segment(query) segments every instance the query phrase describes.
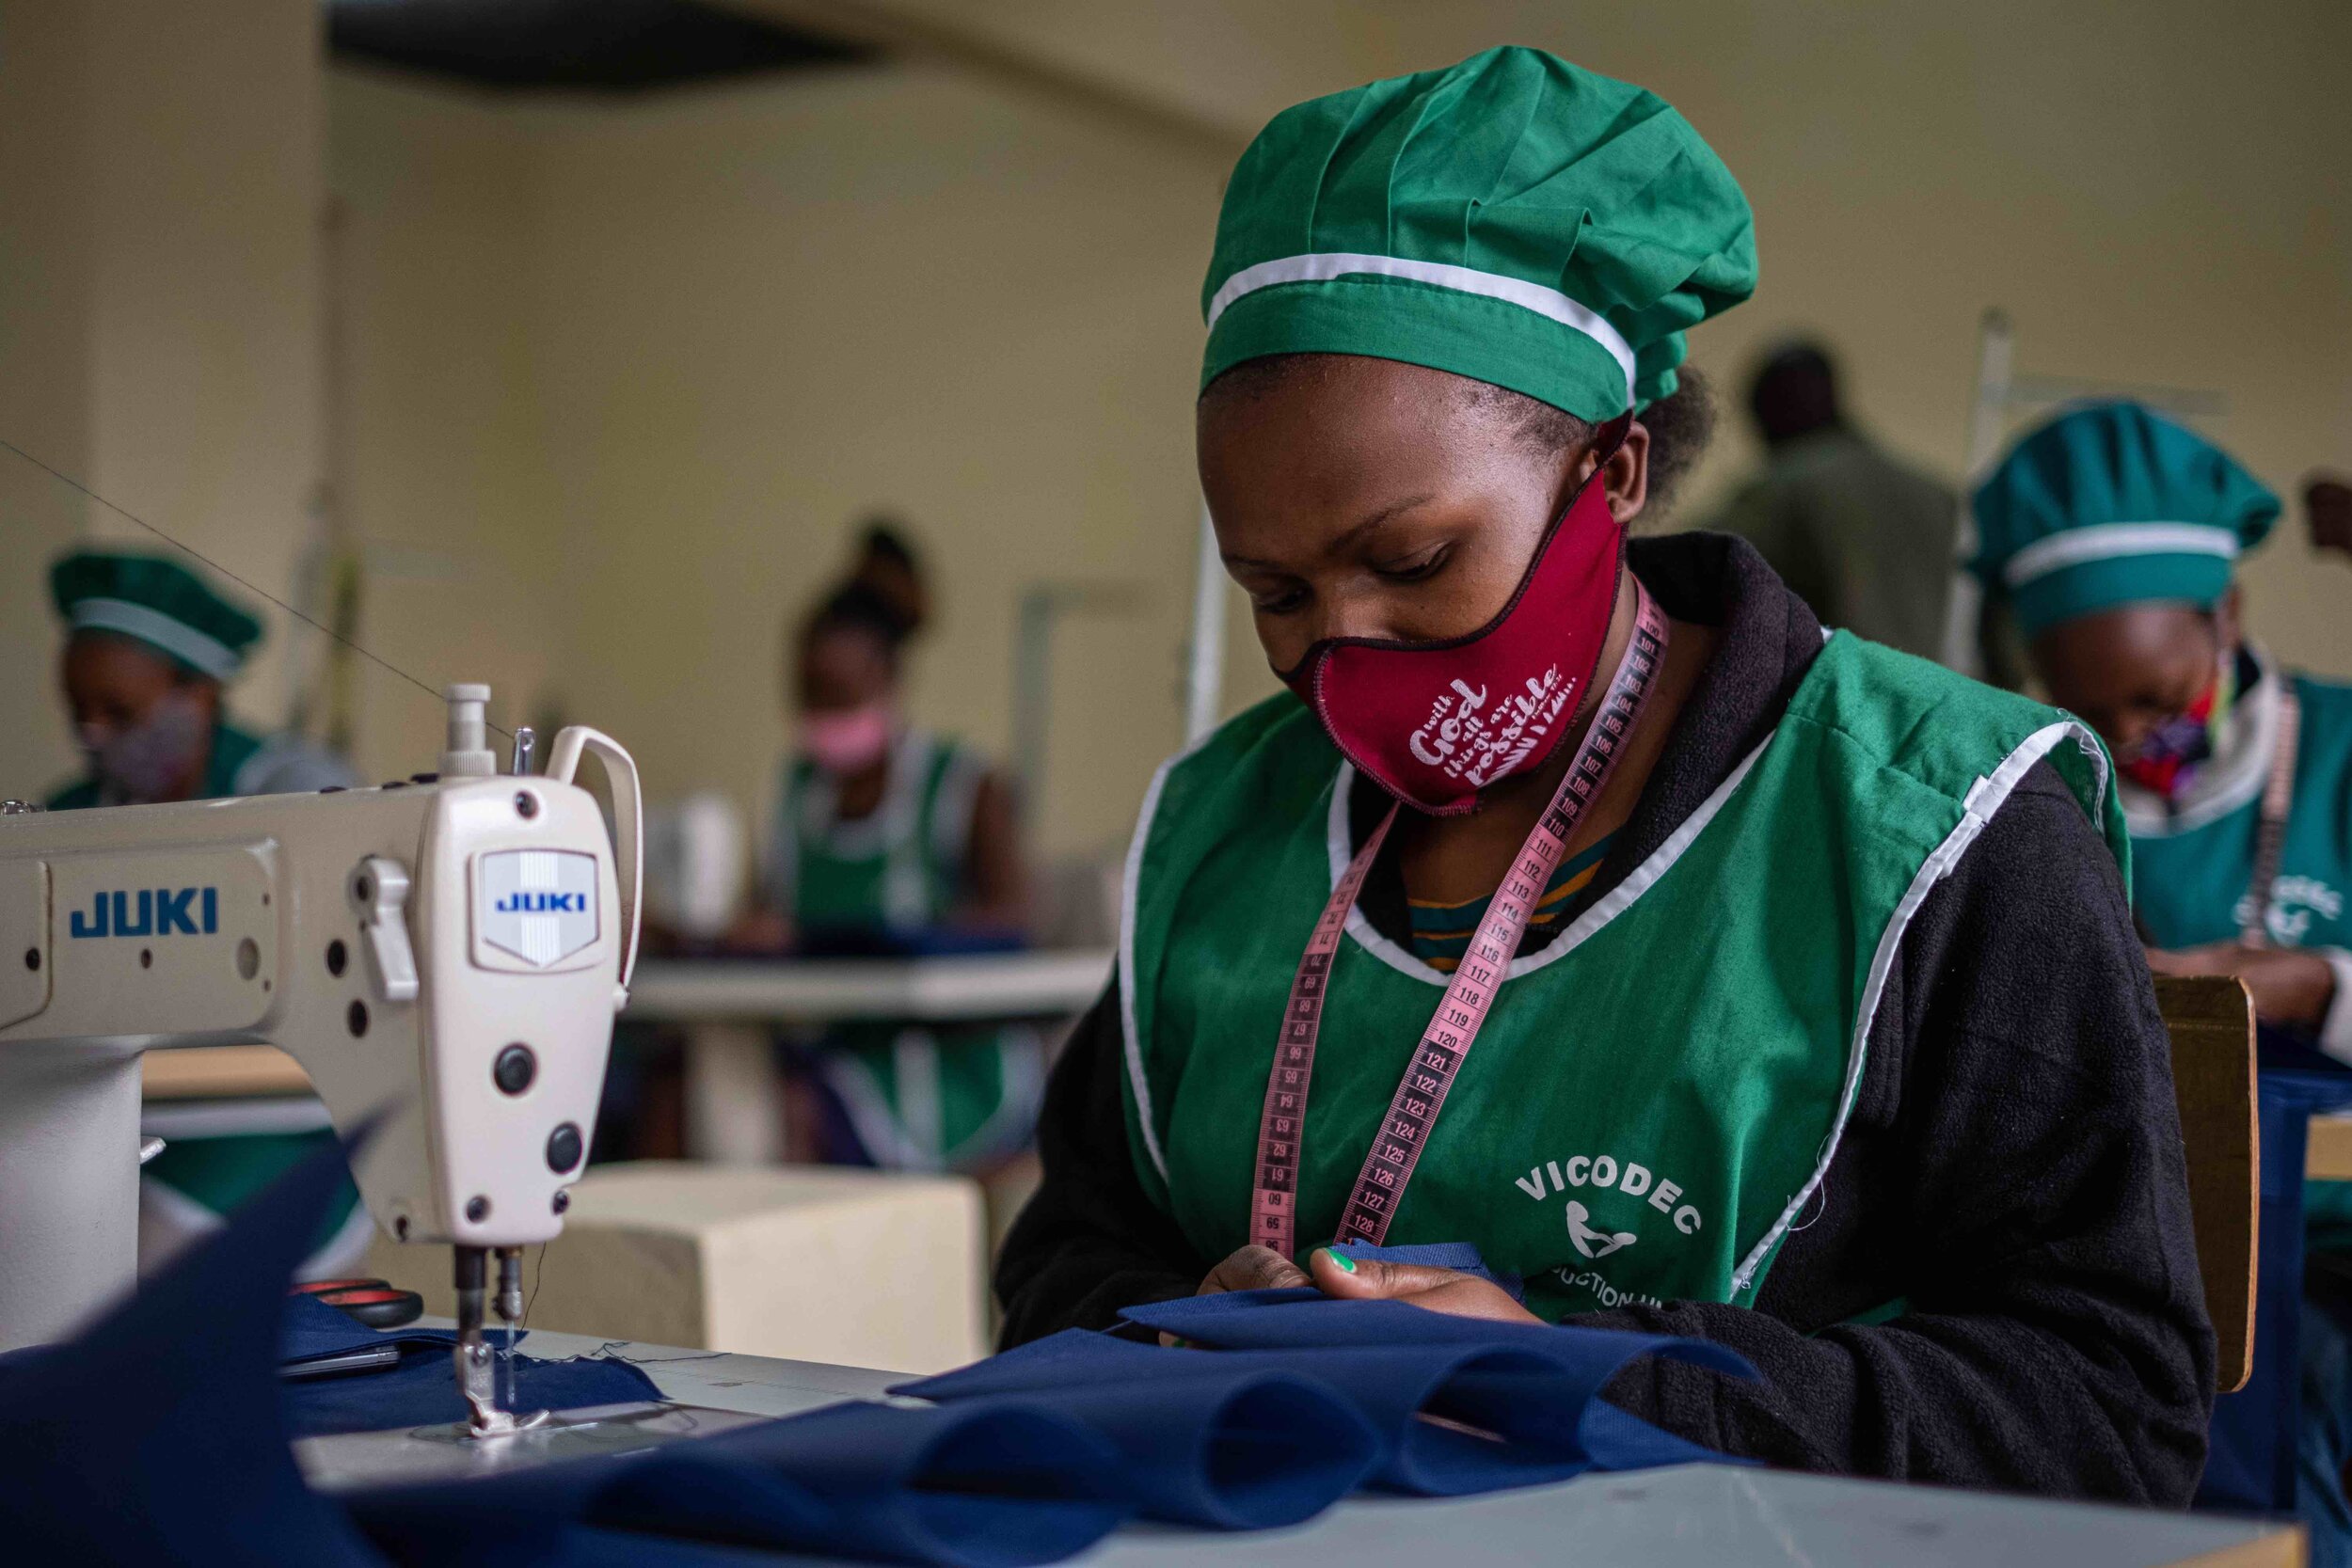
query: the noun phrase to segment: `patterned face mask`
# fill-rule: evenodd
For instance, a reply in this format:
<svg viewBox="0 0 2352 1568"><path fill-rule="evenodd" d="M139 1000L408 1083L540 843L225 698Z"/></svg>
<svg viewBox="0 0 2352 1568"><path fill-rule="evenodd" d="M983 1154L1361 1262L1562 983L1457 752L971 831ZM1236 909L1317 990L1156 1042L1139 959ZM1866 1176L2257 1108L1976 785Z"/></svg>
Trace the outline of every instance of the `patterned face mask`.
<svg viewBox="0 0 2352 1568"><path fill-rule="evenodd" d="M2153 731L2120 766L2123 777L2169 801L2177 800L2188 791L2201 765L2210 760L2234 695L2234 661L2226 651L2219 667L2188 707Z"/></svg>
<svg viewBox="0 0 2352 1568"><path fill-rule="evenodd" d="M1341 753L1388 793L1426 815L1454 815L1475 810L1482 791L1499 780L1541 766L1563 740L1596 670L1609 634L1623 570L1625 530L1609 506L1602 476L1630 420L1623 419L1604 432L1602 457L1544 538L1510 602L1487 626L1460 638L1424 641L1352 638L1320 640L1292 669L1277 674L1311 705Z"/></svg>
<svg viewBox="0 0 2352 1568"><path fill-rule="evenodd" d="M201 703L196 697L175 690L161 697L136 723L111 732L100 726L84 725L78 735L91 770L110 793L132 804L164 801L195 768L208 740L209 729Z"/></svg>

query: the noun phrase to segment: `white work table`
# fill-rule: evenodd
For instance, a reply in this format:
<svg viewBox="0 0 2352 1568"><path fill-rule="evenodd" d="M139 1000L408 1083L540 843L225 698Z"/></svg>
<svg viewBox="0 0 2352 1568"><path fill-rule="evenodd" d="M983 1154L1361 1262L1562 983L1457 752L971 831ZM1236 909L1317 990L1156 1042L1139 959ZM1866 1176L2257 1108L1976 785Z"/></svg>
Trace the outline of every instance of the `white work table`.
<svg viewBox="0 0 2352 1568"><path fill-rule="evenodd" d="M687 1035L687 1150L694 1159L728 1164L768 1164L786 1158L783 1112L772 1063L770 1031L775 1025L870 1019L947 1022L1030 1017L1073 1017L1089 1006L1110 978L1112 951L1105 948L906 958L814 959L648 959L637 966L625 1019L680 1024Z"/></svg>
<svg viewBox="0 0 2352 1568"><path fill-rule="evenodd" d="M1638 1473L1592 1475L1564 1483L1459 1499L1349 1498L1308 1525L1277 1531L1230 1534L1143 1525L1125 1527L1076 1562L1158 1568L1267 1561L1345 1561L1359 1568L1542 1563L1565 1568L1638 1563L1656 1568L1724 1568L1766 1563L1834 1568L1899 1563L1914 1568L1991 1564L2005 1568L2130 1568L2195 1564L2201 1568L2294 1568L2304 1560L2299 1529L2277 1523L2059 1502L1717 1465L1688 1465ZM671 1402L757 1418L791 1415L851 1399L878 1399L901 1374L723 1354L622 1346ZM529 1436L494 1461L485 1449L422 1434L388 1433L299 1440L294 1453L312 1483L330 1490L398 1479L450 1477L530 1461ZM603 1342L586 1337L533 1332L527 1348L540 1357L592 1353ZM577 1442L564 1452L612 1451L654 1439L659 1422L645 1422L642 1437ZM683 1413L668 1418L674 1433L692 1423Z"/></svg>

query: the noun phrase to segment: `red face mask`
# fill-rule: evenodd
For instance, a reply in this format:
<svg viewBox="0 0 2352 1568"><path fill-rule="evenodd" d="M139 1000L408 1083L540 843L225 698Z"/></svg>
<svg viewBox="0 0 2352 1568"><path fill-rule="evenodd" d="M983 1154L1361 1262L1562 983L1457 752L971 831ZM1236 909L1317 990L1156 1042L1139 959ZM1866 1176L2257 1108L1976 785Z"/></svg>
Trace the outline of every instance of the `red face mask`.
<svg viewBox="0 0 2352 1568"><path fill-rule="evenodd" d="M1398 800L1428 815L1458 815L1475 809L1480 792L1497 780L1541 766L1566 733L1596 671L1609 631L1622 571L1624 531L1608 507L1605 489L1588 478L1547 534L1511 600L1488 625L1463 637L1427 642L1358 638L1320 640L1282 679L1313 708L1332 741L1353 765Z"/></svg>

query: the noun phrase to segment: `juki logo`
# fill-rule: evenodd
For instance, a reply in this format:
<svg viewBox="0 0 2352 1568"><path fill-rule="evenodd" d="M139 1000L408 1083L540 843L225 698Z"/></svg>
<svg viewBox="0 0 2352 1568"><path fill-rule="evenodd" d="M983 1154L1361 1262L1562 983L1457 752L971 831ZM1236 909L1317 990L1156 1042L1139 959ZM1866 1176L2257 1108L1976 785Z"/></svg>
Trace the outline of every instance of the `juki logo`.
<svg viewBox="0 0 2352 1568"><path fill-rule="evenodd" d="M515 891L498 900L493 907L499 912L531 913L568 912L584 913L589 910L585 893L530 891Z"/></svg>
<svg viewBox="0 0 2352 1568"><path fill-rule="evenodd" d="M69 934L74 939L162 937L177 934L215 934L218 929L218 889L210 886L200 888L118 890L97 892L88 911L72 911Z"/></svg>

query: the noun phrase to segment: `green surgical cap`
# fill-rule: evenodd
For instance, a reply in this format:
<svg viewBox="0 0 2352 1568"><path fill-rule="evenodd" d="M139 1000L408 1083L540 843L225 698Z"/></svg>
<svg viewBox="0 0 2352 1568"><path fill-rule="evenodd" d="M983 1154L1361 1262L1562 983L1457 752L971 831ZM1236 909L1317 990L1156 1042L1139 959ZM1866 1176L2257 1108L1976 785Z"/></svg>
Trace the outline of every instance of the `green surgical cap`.
<svg viewBox="0 0 2352 1568"><path fill-rule="evenodd" d="M2106 402L2074 406L2024 436L1973 495L1972 505L1979 544L1972 567L1988 589L2006 594L2028 635L2071 618L2134 603L2176 601L2210 610L2228 589L2236 557L2261 543L2281 510L2279 499L2217 447L2134 402Z"/></svg>
<svg viewBox="0 0 2352 1568"><path fill-rule="evenodd" d="M1732 176L1687 121L1655 95L1531 48L1503 46L1448 69L1394 78L1301 103L1275 117L1241 157L1227 190L1202 299L1209 330L1201 385L1251 357L1303 352L1355 354L1423 365L1505 387L1596 423L1672 393L1687 328L1749 296L1757 279L1751 211Z"/></svg>
<svg viewBox="0 0 2352 1568"><path fill-rule="evenodd" d="M124 551L88 550L63 556L50 569L52 593L58 610L72 631L93 630L130 637L155 648L177 663L216 680L227 680L240 670L246 651L260 639L262 627L253 615L219 594L198 574L172 558Z"/></svg>

